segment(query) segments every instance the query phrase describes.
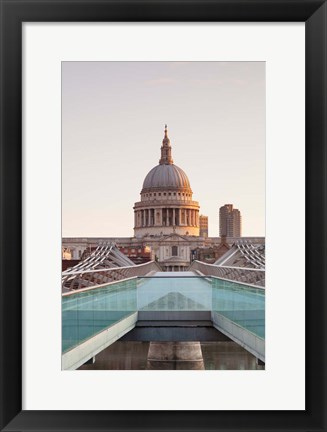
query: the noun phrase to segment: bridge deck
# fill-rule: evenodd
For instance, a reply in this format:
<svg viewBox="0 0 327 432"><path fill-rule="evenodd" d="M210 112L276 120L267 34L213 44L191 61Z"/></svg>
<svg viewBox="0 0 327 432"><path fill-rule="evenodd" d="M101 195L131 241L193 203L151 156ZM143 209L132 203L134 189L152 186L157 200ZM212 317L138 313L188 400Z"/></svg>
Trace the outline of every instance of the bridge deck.
<svg viewBox="0 0 327 432"><path fill-rule="evenodd" d="M198 314L205 314L208 321L208 313L215 328L240 344L259 358L264 361L265 311L265 293L263 289L212 277L200 277L191 272L174 272L168 273L158 272L150 277L134 278L81 292L73 292L63 296L62 318L63 326L63 364L67 368L75 368L76 358L72 352L83 352L83 360L86 352L90 359L100 349L89 341L97 339L101 350L135 327L138 319L150 321L192 321L202 320ZM99 335L110 332L110 336L103 340ZM70 364L67 358L74 358L74 363Z"/></svg>

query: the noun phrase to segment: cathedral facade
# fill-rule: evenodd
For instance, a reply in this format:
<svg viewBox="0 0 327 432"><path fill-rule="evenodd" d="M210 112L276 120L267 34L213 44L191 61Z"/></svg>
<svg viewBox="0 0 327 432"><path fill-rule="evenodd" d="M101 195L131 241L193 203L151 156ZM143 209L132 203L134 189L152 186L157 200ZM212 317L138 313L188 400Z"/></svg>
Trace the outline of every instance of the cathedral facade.
<svg viewBox="0 0 327 432"><path fill-rule="evenodd" d="M63 253L63 258L77 260L81 259L85 250L94 250L100 243L111 242L116 244L119 249L136 263L143 259L150 260L156 260L160 265L163 271L186 271L193 259L200 259L205 262L212 263L227 251L237 239L231 238L207 237L208 222L206 217L205 231L200 229L199 203L193 200L193 194L187 174L173 162L171 145L166 125L162 143L159 164L150 170L144 180L140 195L140 200L134 204L134 236L121 238L65 238L62 243ZM254 239L260 243L263 239Z"/></svg>

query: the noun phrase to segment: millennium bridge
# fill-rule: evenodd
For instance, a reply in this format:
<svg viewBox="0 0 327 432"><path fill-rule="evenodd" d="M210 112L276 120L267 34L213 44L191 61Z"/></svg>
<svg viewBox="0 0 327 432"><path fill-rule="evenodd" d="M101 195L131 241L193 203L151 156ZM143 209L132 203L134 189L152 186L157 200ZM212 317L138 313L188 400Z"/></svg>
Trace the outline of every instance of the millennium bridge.
<svg viewBox="0 0 327 432"><path fill-rule="evenodd" d="M119 339L127 340L172 342L189 341L214 340L216 334L222 334L234 341L256 357L258 361L265 362L265 275L264 264L249 245L240 244L235 246L234 251L229 251L229 256L237 251L242 254L249 254L253 264L252 268L219 265L194 261L187 272L162 272L155 260L141 265L134 265L112 244L102 245L79 265L65 271L62 276L62 369L67 370L77 369Z"/></svg>

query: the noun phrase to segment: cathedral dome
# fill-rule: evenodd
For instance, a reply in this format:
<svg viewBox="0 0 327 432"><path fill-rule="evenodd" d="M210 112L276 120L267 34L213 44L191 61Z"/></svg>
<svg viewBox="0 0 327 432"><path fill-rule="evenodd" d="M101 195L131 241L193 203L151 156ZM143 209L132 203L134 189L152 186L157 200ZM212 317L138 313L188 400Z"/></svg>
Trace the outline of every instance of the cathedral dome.
<svg viewBox="0 0 327 432"><path fill-rule="evenodd" d="M190 189L190 183L188 178L186 174L182 169L177 166L173 164L160 164L151 169L145 178L143 185L142 191L150 189Z"/></svg>
<svg viewBox="0 0 327 432"><path fill-rule="evenodd" d="M168 139L167 125L166 124L164 138L162 142L161 153L161 157L158 165L151 169L145 178L143 185L142 192L146 192L150 189L156 189L165 190L169 189L186 190L191 193L190 183L188 178L184 171L173 163L171 151L172 150L169 137Z"/></svg>

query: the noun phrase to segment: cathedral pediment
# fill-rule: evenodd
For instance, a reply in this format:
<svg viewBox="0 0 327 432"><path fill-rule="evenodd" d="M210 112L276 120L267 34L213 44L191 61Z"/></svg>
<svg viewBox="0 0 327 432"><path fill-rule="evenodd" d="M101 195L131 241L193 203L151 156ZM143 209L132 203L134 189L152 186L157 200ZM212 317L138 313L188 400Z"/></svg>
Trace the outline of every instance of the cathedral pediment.
<svg viewBox="0 0 327 432"><path fill-rule="evenodd" d="M186 241L189 242L189 240L185 235L185 237L175 233L174 233L172 234L171 234L162 238L162 240L170 242Z"/></svg>
<svg viewBox="0 0 327 432"><path fill-rule="evenodd" d="M188 263L189 265L189 260L182 257L176 256L171 256L161 261L162 263L169 264L167 263L173 264L184 263Z"/></svg>

